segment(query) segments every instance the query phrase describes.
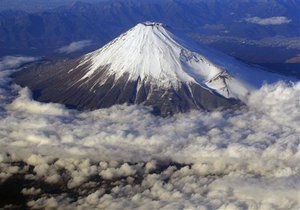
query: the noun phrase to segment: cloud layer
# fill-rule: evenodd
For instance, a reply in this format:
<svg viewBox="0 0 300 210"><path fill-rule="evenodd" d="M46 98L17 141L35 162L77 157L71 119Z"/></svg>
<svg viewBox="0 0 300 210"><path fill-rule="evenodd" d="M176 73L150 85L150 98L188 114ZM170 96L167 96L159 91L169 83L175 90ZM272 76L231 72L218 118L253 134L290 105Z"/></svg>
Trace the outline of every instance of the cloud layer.
<svg viewBox="0 0 300 210"><path fill-rule="evenodd" d="M62 105L41 103L32 100L29 90L18 87L2 88L6 85L0 85L0 91L11 97L1 97L0 120L0 183L20 180L29 183L18 192L26 198L26 205L32 208L81 209L212 209L298 209L300 205L299 201L300 181L300 160L299 143L300 129L298 125L300 121L300 83L292 84L279 83L274 85L266 85L260 90L251 94L248 100L248 108L244 110L208 113L196 111L186 114L180 114L164 119L151 115L148 108L122 105L90 112L79 112L65 109ZM51 187L61 193L52 193ZM3 77L0 81L5 82L8 77Z"/></svg>
<svg viewBox="0 0 300 210"><path fill-rule="evenodd" d="M73 42L66 46L64 46L58 49L58 52L62 53L66 53L67 54L81 50L91 45L92 43L92 41L90 40L81 40L83 41L79 41Z"/></svg>
<svg viewBox="0 0 300 210"><path fill-rule="evenodd" d="M291 22L291 20L284 16L278 16L276 17L263 18L257 17L251 17L244 19L248 22L261 25L277 25L286 24L290 22Z"/></svg>

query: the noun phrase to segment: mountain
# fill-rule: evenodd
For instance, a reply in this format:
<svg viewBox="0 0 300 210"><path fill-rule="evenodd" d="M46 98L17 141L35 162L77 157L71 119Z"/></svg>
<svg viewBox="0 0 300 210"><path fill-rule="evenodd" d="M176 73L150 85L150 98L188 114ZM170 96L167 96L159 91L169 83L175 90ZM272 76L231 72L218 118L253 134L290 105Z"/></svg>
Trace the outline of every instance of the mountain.
<svg viewBox="0 0 300 210"><path fill-rule="evenodd" d="M299 23L299 15L300 5L298 0L240 0L236 1L228 0L125 0L111 0L104 2L91 4L80 2L46 11L30 13L15 11L4 11L0 13L0 55L9 52L14 52L19 53L31 51L35 52L40 55L40 51L53 52L58 48L75 41L84 40L90 40L102 46L104 44L124 31L132 27L138 23L150 20L167 24L178 30L194 37L198 40L198 35L205 35L209 36L214 35L226 37L230 40L237 37L249 40L258 40L267 37L272 37L276 36L285 37L292 37L299 36L300 32ZM274 25L261 25L245 21L248 17L270 18L270 17L285 16L290 22L286 24ZM222 47L220 43L217 47L224 49L229 47ZM240 46L240 39L237 39L237 41ZM101 46L95 46L95 49Z"/></svg>
<svg viewBox="0 0 300 210"><path fill-rule="evenodd" d="M14 81L22 86L28 86L34 93L35 99L44 102L58 102L82 110L90 110L108 107L117 104L141 104L153 107L155 114L165 116L179 112L186 112L192 109L211 110L226 108L243 104L251 90L261 87L264 81L273 82L283 79L277 75L252 68L240 63L232 58L197 45L185 37L172 33L171 29L160 23L150 22L145 22L139 24L99 49L75 59L68 59L58 62L36 65L14 74Z"/></svg>
<svg viewBox="0 0 300 210"><path fill-rule="evenodd" d="M24 0L1 0L1 4L0 11L9 10L19 10L26 11L30 13L37 12L45 11L57 8L63 6L67 5L71 5L76 1L72 0L53 0L49 1L33 0L26 0L26 4L24 4ZM98 3L102 1L108 1L106 0L84 0L84 2L91 3Z"/></svg>

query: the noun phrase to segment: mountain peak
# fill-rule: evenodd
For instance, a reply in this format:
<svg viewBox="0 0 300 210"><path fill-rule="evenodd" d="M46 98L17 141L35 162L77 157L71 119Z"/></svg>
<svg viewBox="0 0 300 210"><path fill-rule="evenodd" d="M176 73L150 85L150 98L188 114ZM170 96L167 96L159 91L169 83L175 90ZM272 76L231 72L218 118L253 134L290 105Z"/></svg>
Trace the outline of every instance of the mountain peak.
<svg viewBox="0 0 300 210"><path fill-rule="evenodd" d="M147 21L138 24L134 27L131 29L134 31L140 34L140 35L144 35L146 36L152 34L150 33L159 34L164 34L166 30L166 25L162 23L157 22L153 22ZM130 29L129 31L131 31Z"/></svg>
<svg viewBox="0 0 300 210"><path fill-rule="evenodd" d="M150 22L144 22L137 25L100 49L84 56L82 64L91 63L89 70L81 79L86 81L93 80L97 77L97 72L101 71L101 67L106 66L110 66L110 70L107 72L107 76L113 76L117 79L122 77L127 73L130 80L135 80L139 79L165 88L170 87L179 88L181 83L195 83L200 84L204 87L208 87L205 83L225 71L225 70L216 66L201 55L191 51L178 41L181 40L166 29L162 23ZM219 88L218 92L226 97L230 97L228 90L220 84L218 84ZM214 86L211 81L211 86Z"/></svg>
<svg viewBox="0 0 300 210"><path fill-rule="evenodd" d="M144 22L137 25L149 26L153 26L152 27L154 26L159 27L164 27L164 24L159 22L155 22L148 21Z"/></svg>

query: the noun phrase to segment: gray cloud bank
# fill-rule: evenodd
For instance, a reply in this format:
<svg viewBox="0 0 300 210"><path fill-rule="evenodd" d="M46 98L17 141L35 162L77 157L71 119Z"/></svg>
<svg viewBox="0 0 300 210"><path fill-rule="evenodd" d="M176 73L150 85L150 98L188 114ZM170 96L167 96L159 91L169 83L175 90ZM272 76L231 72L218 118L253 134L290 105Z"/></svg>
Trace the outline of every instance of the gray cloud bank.
<svg viewBox="0 0 300 210"><path fill-rule="evenodd" d="M58 52L62 53L66 53L67 54L81 50L91 45L92 43L92 41L90 40L83 40L79 41L73 42L66 46L64 46L58 49Z"/></svg>
<svg viewBox="0 0 300 210"><path fill-rule="evenodd" d="M62 105L40 103L32 100L29 89L14 87L10 90L19 94L13 98L1 97L0 120L0 183L4 183L17 175L32 183L21 190L22 195L27 198L27 204L30 208L79 209L251 209L299 209L300 175L300 157L299 146L300 126L300 83L292 84L279 83L272 85L267 85L250 95L248 101L248 109L243 110L209 113L196 111L186 114L180 114L165 119L152 116L147 108L136 106L128 106L122 105L90 112L79 112L65 109ZM61 193L56 194L46 190L50 185L61 189Z"/></svg>
<svg viewBox="0 0 300 210"><path fill-rule="evenodd" d="M291 20L284 16L278 16L276 17L263 18L257 17L251 17L244 19L248 22L261 25L277 25L286 24L290 22L291 22Z"/></svg>

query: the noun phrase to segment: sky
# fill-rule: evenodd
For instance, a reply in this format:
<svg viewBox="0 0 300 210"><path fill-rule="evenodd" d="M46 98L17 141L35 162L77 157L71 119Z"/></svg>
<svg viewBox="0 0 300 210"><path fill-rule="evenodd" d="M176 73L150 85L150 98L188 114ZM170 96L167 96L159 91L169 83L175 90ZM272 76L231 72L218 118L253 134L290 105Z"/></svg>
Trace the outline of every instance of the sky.
<svg viewBox="0 0 300 210"><path fill-rule="evenodd" d="M63 105L50 103L46 104L34 101L29 90L9 83L9 76L22 63L38 59L32 57L10 56L1 59L0 84L0 183L14 178L16 174L21 174L22 179L34 183L23 188L20 193L28 198L27 205L32 208L81 209L134 209L254 209L299 209L300 175L300 160L299 143L300 129L298 125L300 120L300 83L289 84L281 83L266 85L251 94L247 101L248 108L241 110L219 112L209 112L193 111L187 114L180 114L167 118L156 117L150 114L150 109L140 106L119 105L106 109L82 112L66 109ZM60 189L57 194L46 189L48 185Z"/></svg>

